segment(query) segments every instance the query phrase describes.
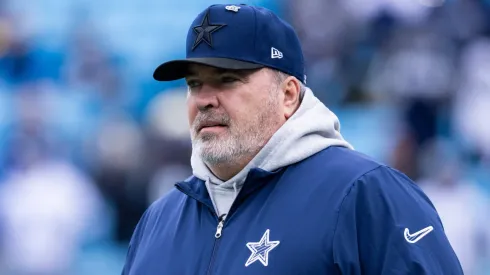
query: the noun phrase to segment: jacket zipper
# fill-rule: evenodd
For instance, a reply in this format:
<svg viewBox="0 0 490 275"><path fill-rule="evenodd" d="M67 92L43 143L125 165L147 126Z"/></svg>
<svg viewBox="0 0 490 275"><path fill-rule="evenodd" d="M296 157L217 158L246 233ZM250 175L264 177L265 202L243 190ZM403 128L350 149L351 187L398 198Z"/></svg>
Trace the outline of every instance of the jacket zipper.
<svg viewBox="0 0 490 275"><path fill-rule="evenodd" d="M214 215L217 219L218 223L216 229L215 236L214 234L215 240L213 246L213 248L210 262L208 266L207 274L209 275L212 274L213 267L220 242L220 240L222 236L222 232L225 225L225 217L235 212L234 210L236 201L232 203L232 205L229 212L218 217L216 212L214 208L206 204L205 204ZM196 200L197 201L203 203L196 196L191 193L188 192L183 188L177 185L177 189L179 190L188 196Z"/></svg>
<svg viewBox="0 0 490 275"><path fill-rule="evenodd" d="M211 213L216 217L217 217L218 223L215 234L215 241L214 241L212 253L210 262L208 268L207 274L211 274L213 265L214 264L216 252L219 245L219 241L222 235L222 231L224 226L226 213L218 217L214 209L209 206L208 207ZM199 202L201 201L195 196L179 186L175 187L183 193Z"/></svg>
<svg viewBox="0 0 490 275"><path fill-rule="evenodd" d="M222 234L222 230L224 225L224 215L222 216L223 218L220 218L219 221L215 235L215 238L218 239L220 238Z"/></svg>
<svg viewBox="0 0 490 275"><path fill-rule="evenodd" d="M212 273L213 266L215 259L221 236L222 236L222 231L224 226L225 220L225 214L224 214L219 217L218 218L218 223L215 234L215 239L214 243L213 248L211 259L209 264L207 274L212 274L211 271Z"/></svg>

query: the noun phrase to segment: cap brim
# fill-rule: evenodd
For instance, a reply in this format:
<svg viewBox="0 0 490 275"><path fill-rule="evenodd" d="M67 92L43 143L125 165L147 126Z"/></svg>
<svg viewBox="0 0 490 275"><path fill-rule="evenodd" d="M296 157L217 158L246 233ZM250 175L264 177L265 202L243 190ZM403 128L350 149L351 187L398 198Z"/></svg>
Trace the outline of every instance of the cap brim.
<svg viewBox="0 0 490 275"><path fill-rule="evenodd" d="M184 77L189 74L189 65L193 64L197 64L206 65L222 69L236 70L251 69L256 69L264 67L264 65L248 62L233 59L223 58L189 58L187 59L170 61L162 64L155 69L153 76L154 79L158 81L171 81L180 79Z"/></svg>

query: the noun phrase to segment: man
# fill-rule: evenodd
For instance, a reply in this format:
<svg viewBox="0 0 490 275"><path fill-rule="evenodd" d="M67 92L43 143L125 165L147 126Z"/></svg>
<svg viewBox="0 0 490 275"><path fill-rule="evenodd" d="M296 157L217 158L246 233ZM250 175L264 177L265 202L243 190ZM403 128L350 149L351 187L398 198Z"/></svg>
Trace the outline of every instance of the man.
<svg viewBox="0 0 490 275"><path fill-rule="evenodd" d="M189 30L187 38L187 59L167 62L159 66L154 73L155 80L168 81L185 78L188 85L188 111L193 150L191 161L194 176L176 184L176 188L150 206L137 226L131 241L123 274L234 274L418 274L462 274L459 262L445 235L438 214L427 197L406 176L355 151L341 136L338 118L317 99L305 85L304 64L300 43L293 28L267 9L242 5L213 5L197 16Z"/></svg>

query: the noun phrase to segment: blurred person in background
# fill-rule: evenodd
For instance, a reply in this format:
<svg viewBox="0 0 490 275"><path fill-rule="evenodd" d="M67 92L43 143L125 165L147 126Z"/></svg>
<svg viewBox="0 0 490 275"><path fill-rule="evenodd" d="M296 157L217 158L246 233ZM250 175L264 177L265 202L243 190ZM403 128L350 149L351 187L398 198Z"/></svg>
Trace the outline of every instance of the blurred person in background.
<svg viewBox="0 0 490 275"><path fill-rule="evenodd" d="M187 34L186 59L169 61L160 65L152 74L157 81L171 81L185 78L188 86L187 105L192 144L192 175L151 205L140 220L131 240L122 274L157 274L164 273L193 274L200 269L215 274L286 274L395 274L463 274L459 261L446 237L440 218L427 196L406 176L357 152L340 134L340 120L313 93L306 85L303 53L299 39L291 26L268 9L253 6L216 4L205 9L194 20Z"/></svg>
<svg viewBox="0 0 490 275"><path fill-rule="evenodd" d="M130 238L135 225L141 216L148 204L147 189L148 176L141 173L148 172L143 168L147 164L143 156L145 148L144 144L145 140L139 128L133 119L123 113L117 114L107 115L100 124L93 136L88 147L87 157L90 164L90 172L107 202L112 208L114 212L115 232L114 237L117 242L124 245L128 242Z"/></svg>
<svg viewBox="0 0 490 275"><path fill-rule="evenodd" d="M454 98L454 103L452 106L454 129L455 134L462 140L463 145L471 155L478 159L490 164L490 124L488 120L490 116L490 54L490 39L487 37L477 37L463 48L461 56L461 83Z"/></svg>
<svg viewBox="0 0 490 275"><path fill-rule="evenodd" d="M99 229L93 225L102 214L104 209L101 197L92 180L82 171L65 158L62 143L52 136L42 114L46 113L46 107L42 92L33 84L18 90L15 96L15 108L18 118L10 134L7 168L0 184L0 222L2 226L0 237L0 273L8 275L61 275L71 274L72 266L81 246L92 237L96 237Z"/></svg>
<svg viewBox="0 0 490 275"><path fill-rule="evenodd" d="M373 92L380 101L392 101L401 111L401 122L398 127L399 142L394 151L394 166L401 170L413 179L418 179L417 170L414 165L418 156L421 146L435 138L439 132L440 114L448 108L451 96L454 92L457 82L455 67L456 61L453 54L455 50L445 38L429 28L418 26L408 28L402 33L393 35L386 43L385 50L374 58L366 79L366 89Z"/></svg>
<svg viewBox="0 0 490 275"><path fill-rule="evenodd" d="M187 94L187 90L183 88L169 90L160 94L154 98L148 107L146 117L146 123L148 140L147 143L149 150L149 162L145 167L151 167L151 176L147 190L148 194L148 204L152 203L174 188L175 183L188 176L192 171L189 162L192 150L190 142L186 108Z"/></svg>
<svg viewBox="0 0 490 275"><path fill-rule="evenodd" d="M431 199L441 218L447 236L460 260L465 274L480 274L484 269L483 262L490 257L490 215L485 214L490 208L490 201L481 188L473 182L462 177L462 165L460 151L456 150L454 144L442 139L436 139L423 146L417 165L420 172L420 178L417 182Z"/></svg>
<svg viewBox="0 0 490 275"><path fill-rule="evenodd" d="M65 92L57 94L55 99L58 112L66 115L53 118L69 137L74 144L75 155L85 168L102 194L105 202L111 207L114 215L114 238L116 242L123 245L128 242L135 225L147 205L146 189L148 176L141 173L148 172L143 169L144 164L144 138L142 130L131 112L131 102L127 95L127 82L122 79L118 56L110 51L107 47L107 39L101 36L100 31L90 20L77 20L70 30L69 48L62 70L63 81L66 86Z"/></svg>

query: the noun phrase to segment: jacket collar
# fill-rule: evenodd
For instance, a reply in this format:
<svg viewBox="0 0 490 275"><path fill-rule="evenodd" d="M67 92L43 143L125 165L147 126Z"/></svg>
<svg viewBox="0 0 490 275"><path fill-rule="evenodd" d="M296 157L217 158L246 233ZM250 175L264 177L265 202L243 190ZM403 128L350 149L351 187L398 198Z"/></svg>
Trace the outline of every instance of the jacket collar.
<svg viewBox="0 0 490 275"><path fill-rule="evenodd" d="M249 171L243 187L237 197L228 214L229 217L236 209L249 195L258 190L271 180L271 178L282 172L285 168L281 168L275 171L271 172L258 168L254 168ZM185 194L201 203L205 205L216 215L212 202L204 181L194 176L193 176L183 181L179 182L175 184L176 188Z"/></svg>

